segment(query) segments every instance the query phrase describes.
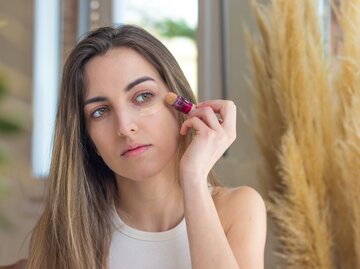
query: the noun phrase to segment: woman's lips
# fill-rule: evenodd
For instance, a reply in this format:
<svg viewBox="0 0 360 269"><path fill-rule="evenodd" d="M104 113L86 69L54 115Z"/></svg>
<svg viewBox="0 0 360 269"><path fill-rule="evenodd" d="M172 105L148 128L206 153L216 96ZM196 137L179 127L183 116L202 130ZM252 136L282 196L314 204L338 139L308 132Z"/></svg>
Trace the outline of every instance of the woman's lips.
<svg viewBox="0 0 360 269"><path fill-rule="evenodd" d="M134 157L139 155L146 151L151 145L152 144L147 144L149 145L142 145L131 147L123 152L121 155L121 156L128 157Z"/></svg>

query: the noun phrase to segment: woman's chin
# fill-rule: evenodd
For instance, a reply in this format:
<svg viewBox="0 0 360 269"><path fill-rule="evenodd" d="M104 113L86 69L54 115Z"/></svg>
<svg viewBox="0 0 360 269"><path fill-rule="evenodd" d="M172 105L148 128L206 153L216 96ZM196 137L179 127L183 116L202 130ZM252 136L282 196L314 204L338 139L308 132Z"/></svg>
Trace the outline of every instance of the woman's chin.
<svg viewBox="0 0 360 269"><path fill-rule="evenodd" d="M160 174L160 173L159 169L153 169L147 168L149 169L143 168L142 169L129 171L129 173L119 173L118 176L119 179L125 179L138 182L142 182L150 180Z"/></svg>

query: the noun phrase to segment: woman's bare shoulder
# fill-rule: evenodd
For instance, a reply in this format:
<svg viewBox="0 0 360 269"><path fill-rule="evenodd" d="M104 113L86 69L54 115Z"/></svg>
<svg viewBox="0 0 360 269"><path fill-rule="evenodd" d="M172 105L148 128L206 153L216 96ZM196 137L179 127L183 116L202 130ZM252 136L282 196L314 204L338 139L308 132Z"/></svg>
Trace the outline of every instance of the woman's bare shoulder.
<svg viewBox="0 0 360 269"><path fill-rule="evenodd" d="M233 223L243 216L247 216L251 218L257 215L266 215L266 210L264 201L260 194L253 188L248 186L243 186L234 188L220 187L215 187L213 198L218 214L222 224L225 231L227 231Z"/></svg>
<svg viewBox="0 0 360 269"><path fill-rule="evenodd" d="M256 203L261 203L259 204L264 205L264 201L261 196L254 188L247 186L243 186L232 188L220 186L216 186L218 187L214 187L213 196L214 202L220 211L233 206L239 207L246 206L244 207L256 205Z"/></svg>

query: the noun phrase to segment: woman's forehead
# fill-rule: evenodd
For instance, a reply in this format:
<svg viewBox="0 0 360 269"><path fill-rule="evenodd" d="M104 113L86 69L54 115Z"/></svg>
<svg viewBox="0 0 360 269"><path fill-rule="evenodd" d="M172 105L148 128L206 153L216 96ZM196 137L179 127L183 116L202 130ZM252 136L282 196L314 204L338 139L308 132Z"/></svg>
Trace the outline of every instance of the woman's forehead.
<svg viewBox="0 0 360 269"><path fill-rule="evenodd" d="M160 75L154 66L150 63L142 56L134 50L126 48L117 48L109 51L103 55L96 56L85 65L84 74L87 87L88 90L94 87L111 87L115 85L124 85L142 77L148 77L157 83L161 82L162 80Z"/></svg>
<svg viewBox="0 0 360 269"><path fill-rule="evenodd" d="M136 77L144 76L144 75L156 78L156 79L160 78L160 75L154 66L141 55L133 49L120 47L120 48L112 49L102 55L96 56L88 62L85 66L85 75L90 82L94 78L112 78L116 77L118 78L133 79Z"/></svg>

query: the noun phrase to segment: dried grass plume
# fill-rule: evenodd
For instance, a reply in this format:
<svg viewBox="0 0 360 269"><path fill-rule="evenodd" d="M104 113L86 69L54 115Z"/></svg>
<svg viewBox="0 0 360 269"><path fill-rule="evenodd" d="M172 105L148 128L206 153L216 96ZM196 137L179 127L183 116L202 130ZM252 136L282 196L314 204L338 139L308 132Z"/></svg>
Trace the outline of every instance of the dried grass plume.
<svg viewBox="0 0 360 269"><path fill-rule="evenodd" d="M338 14L344 34L344 43L340 53L338 68L330 67L331 60L324 46L316 7L317 1L309 0L298 1L272 0L271 4L264 6L253 0L252 4L260 35L260 40L248 35L254 77L253 88L256 99L256 134L264 161L263 185L266 193L269 211L277 226L277 237L280 243L279 253L285 268L315 268L319 269L344 268L360 268L360 230L355 228L360 226L360 118L360 1L343 1L343 5ZM340 226L340 221L349 219L349 224Z"/></svg>

